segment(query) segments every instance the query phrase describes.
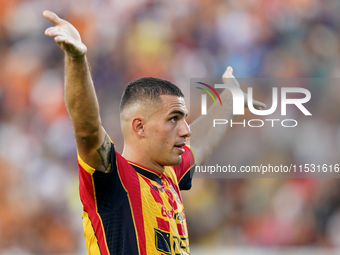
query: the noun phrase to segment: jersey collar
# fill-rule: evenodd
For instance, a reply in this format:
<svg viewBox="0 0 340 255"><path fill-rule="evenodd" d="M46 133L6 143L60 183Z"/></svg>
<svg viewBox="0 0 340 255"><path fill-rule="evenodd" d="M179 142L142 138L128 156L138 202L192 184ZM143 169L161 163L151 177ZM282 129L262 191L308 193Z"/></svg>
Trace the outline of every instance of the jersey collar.
<svg viewBox="0 0 340 255"><path fill-rule="evenodd" d="M161 181L162 174L160 174L152 170L148 169L130 161L127 162L137 171L135 172L137 172L147 178L156 182L160 185L162 185L162 179Z"/></svg>

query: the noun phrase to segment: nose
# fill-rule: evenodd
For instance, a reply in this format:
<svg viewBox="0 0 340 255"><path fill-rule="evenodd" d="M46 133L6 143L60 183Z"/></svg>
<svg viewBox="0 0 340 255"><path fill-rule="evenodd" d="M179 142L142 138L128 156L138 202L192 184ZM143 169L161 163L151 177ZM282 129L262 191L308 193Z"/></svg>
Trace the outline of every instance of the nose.
<svg viewBox="0 0 340 255"><path fill-rule="evenodd" d="M187 122L184 120L180 130L180 137L184 137L186 138L191 136L191 133L190 128Z"/></svg>

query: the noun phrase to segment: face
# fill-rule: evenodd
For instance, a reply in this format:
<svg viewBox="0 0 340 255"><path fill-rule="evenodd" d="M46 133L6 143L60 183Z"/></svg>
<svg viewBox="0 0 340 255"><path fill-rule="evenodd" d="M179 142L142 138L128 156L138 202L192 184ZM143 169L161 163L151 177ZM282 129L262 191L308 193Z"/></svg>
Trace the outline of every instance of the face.
<svg viewBox="0 0 340 255"><path fill-rule="evenodd" d="M185 119L188 114L188 112L186 108L184 98L170 95L161 95L162 104L157 104L157 109L148 119L145 126L145 132L146 138L144 140L147 151L147 155L152 162L152 163L157 164L162 166L177 165L181 163L181 156L184 152L183 146L186 144L186 138L190 136L190 129Z"/></svg>

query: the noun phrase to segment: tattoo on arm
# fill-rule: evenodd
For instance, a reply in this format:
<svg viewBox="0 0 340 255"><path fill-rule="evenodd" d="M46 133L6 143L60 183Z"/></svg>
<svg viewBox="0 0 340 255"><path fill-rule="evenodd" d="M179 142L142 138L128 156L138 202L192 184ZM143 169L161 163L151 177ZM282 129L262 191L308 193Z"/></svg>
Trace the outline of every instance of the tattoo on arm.
<svg viewBox="0 0 340 255"><path fill-rule="evenodd" d="M103 144L101 146L97 151L101 159L102 163L103 167L104 165L104 167L106 171L108 167L110 162L111 150L111 142L108 135L106 133Z"/></svg>

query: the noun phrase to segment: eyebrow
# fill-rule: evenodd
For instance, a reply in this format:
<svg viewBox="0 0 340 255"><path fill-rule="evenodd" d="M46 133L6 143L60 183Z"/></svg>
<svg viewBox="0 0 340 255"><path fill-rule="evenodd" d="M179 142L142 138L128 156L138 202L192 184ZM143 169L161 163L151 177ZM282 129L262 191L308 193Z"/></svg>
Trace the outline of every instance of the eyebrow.
<svg viewBox="0 0 340 255"><path fill-rule="evenodd" d="M169 113L169 115L178 114L182 116L187 117L188 115L188 113L185 114L183 111L179 110L173 110L173 111Z"/></svg>

